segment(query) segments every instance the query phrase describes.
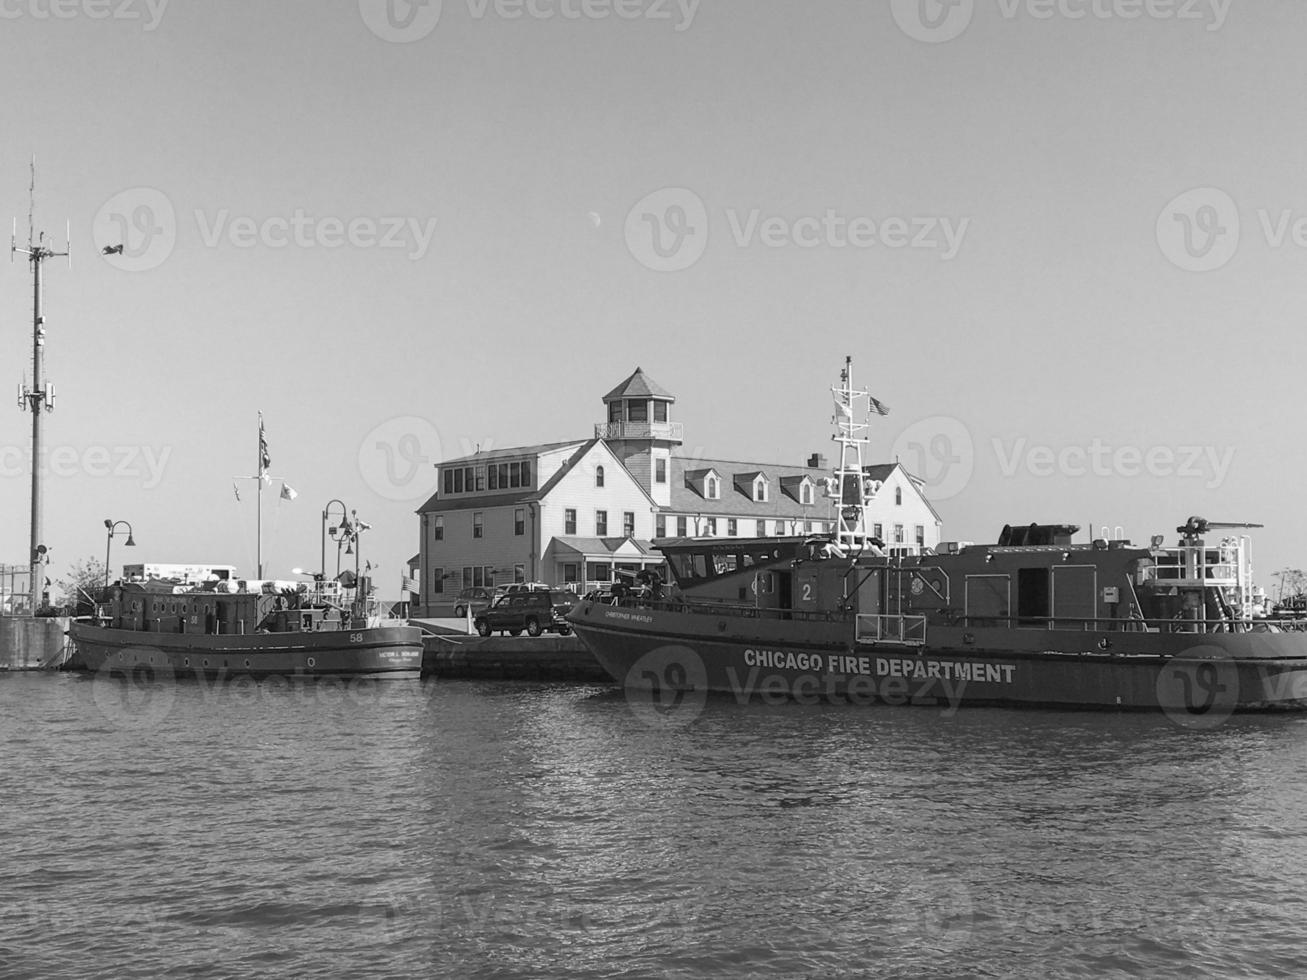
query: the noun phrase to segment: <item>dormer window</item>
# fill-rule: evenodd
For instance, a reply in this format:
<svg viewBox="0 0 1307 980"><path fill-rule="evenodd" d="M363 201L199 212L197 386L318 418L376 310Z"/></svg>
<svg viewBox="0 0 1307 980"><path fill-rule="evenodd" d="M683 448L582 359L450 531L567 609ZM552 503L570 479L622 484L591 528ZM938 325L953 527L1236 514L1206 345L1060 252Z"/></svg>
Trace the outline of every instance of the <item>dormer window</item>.
<svg viewBox="0 0 1307 980"><path fill-rule="evenodd" d="M766 479L760 476L753 482L753 492L752 499L756 502L767 502L768 498L768 485Z"/></svg>
<svg viewBox="0 0 1307 980"><path fill-rule="evenodd" d="M720 484L718 478L710 475L706 478L705 485L705 497L708 499L720 499Z"/></svg>
<svg viewBox="0 0 1307 980"><path fill-rule="evenodd" d="M596 467L595 474L595 484L596 488L603 488L605 485L605 472L604 467L601 465Z"/></svg>
<svg viewBox="0 0 1307 980"><path fill-rule="evenodd" d="M805 479L800 488L800 502L805 505L814 503L814 488L812 483Z"/></svg>

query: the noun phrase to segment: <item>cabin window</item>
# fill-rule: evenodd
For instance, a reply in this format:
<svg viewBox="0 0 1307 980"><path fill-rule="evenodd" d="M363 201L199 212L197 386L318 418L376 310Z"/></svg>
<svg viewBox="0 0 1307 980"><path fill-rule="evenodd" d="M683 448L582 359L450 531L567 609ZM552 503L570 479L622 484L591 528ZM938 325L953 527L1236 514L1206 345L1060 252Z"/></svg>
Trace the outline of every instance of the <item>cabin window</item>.
<svg viewBox="0 0 1307 980"><path fill-rule="evenodd" d="M596 535L599 537L604 537L608 535L608 515L606 510L597 510L595 513L595 519Z"/></svg>
<svg viewBox="0 0 1307 980"><path fill-rule="evenodd" d="M569 508L564 510L564 531L565 535L577 535L577 513L576 509Z"/></svg>
<svg viewBox="0 0 1307 980"><path fill-rule="evenodd" d="M1017 614L1021 626L1046 627L1051 613L1051 576L1049 568L1018 568L1017 579Z"/></svg>
<svg viewBox="0 0 1307 980"><path fill-rule="evenodd" d="M604 467L601 465L596 467L595 472L595 488L603 488L605 485L605 472Z"/></svg>

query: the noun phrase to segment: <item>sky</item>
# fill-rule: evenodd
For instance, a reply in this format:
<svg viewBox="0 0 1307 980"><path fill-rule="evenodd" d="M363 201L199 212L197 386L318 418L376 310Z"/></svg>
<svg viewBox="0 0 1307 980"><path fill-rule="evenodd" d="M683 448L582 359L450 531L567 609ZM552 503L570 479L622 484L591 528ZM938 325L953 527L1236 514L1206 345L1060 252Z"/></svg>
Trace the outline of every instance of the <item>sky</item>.
<svg viewBox="0 0 1307 980"><path fill-rule="evenodd" d="M1266 525L1253 533L1257 580L1307 560L1300 496L1307 472L1298 437L1307 295L1307 127L1301 125L1307 7L1296 0L826 0L340 0L335 3L157 0L0 0L0 210L27 240L31 157L37 158L34 226L74 256L45 263L46 373L58 395L46 422L45 538L52 578L106 550L105 519L131 522L136 548L114 538L112 561L229 563L254 574L258 413L262 411L275 481L263 499L266 574L319 567L324 513L348 508L371 525L361 548L384 594L397 594L404 562L419 549L416 509L434 488L435 464L476 450L587 438L604 415L601 397L639 366L675 396L687 454L781 464L834 453L831 390L845 361L892 413L871 426L870 460L898 459L925 481L949 540L994 541L1004 523L1071 523L1144 542L1193 516ZM30 418L14 406L0 420L0 561L27 562ZM31 271L21 257L0 267L0 344L15 391L31 370Z"/></svg>

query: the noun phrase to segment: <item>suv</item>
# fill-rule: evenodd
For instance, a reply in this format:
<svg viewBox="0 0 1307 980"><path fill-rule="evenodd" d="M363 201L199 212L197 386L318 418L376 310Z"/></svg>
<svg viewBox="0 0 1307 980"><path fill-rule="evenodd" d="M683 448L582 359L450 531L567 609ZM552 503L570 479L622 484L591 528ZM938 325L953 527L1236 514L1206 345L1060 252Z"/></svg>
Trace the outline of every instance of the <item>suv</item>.
<svg viewBox="0 0 1307 980"><path fill-rule="evenodd" d="M565 618L572 608L576 597L569 593L556 591L523 591L504 595L494 605L477 616L474 624L479 635L485 637L496 631L506 632L515 637L524 630L533 637L549 631L555 631L564 636L571 634L571 627Z"/></svg>
<svg viewBox="0 0 1307 980"><path fill-rule="evenodd" d="M502 594L512 594L539 591L548 591L552 588L547 584L543 583L513 583L496 590Z"/></svg>
<svg viewBox="0 0 1307 980"><path fill-rule="evenodd" d="M490 589L481 587L465 588L459 592L454 609L454 617L463 618L470 609L474 613L482 611L492 605L496 597Z"/></svg>

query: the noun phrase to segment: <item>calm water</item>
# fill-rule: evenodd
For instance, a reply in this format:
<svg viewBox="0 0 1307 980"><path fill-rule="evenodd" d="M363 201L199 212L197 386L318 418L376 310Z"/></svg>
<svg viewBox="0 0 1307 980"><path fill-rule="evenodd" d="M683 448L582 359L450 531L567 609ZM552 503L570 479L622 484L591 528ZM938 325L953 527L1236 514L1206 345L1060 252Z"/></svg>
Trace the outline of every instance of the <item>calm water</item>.
<svg viewBox="0 0 1307 980"><path fill-rule="evenodd" d="M1307 968L1306 718L1253 718L1194 733L1156 716L970 710L948 719L935 709L772 706L714 699L689 719L640 712L607 689L501 683L391 682L360 687L184 684L138 685L81 676L0 674L0 975L8 977L514 977L1233 976L1302 974Z"/></svg>

